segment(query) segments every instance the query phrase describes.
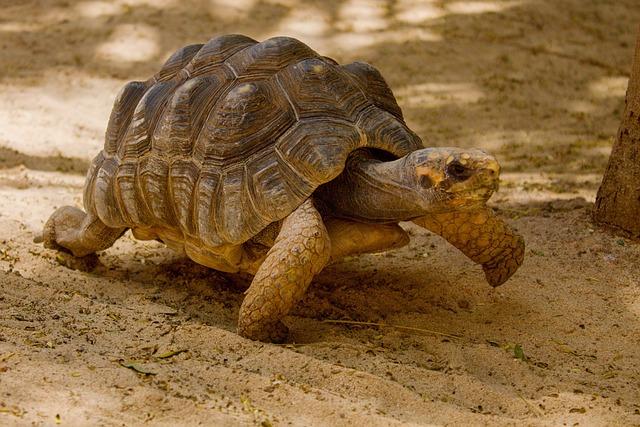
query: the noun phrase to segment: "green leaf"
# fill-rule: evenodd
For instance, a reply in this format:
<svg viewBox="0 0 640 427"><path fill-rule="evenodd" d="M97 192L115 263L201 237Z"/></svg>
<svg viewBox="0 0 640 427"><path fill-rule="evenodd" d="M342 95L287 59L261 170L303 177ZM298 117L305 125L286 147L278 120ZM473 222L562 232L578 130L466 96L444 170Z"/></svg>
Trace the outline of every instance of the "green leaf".
<svg viewBox="0 0 640 427"><path fill-rule="evenodd" d="M515 358L520 359L518 360L526 361L526 357L523 350L522 346L520 344L516 344L513 349L513 351Z"/></svg>

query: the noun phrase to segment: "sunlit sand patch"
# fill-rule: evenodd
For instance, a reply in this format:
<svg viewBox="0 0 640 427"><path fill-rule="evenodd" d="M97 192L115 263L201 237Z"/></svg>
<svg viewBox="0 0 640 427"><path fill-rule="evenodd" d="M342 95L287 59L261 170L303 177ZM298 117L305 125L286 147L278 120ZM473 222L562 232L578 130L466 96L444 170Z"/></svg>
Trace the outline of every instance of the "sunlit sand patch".
<svg viewBox="0 0 640 427"><path fill-rule="evenodd" d="M537 140L536 136L524 130L515 131L495 130L494 131L484 132L483 133L474 135L472 144L482 148L491 152L495 152L504 148L504 145L516 142L529 143L533 143Z"/></svg>
<svg viewBox="0 0 640 427"><path fill-rule="evenodd" d="M36 157L59 156L89 160L95 156L104 143L104 133L106 124L113 102L113 98L121 86L123 81L90 76L80 73L72 74L61 72L50 71L45 74L42 84L25 87L2 84L0 90L5 101L0 104L0 145L27 155ZM73 81L74 85L69 85L69 80Z"/></svg>
<svg viewBox="0 0 640 427"><path fill-rule="evenodd" d="M326 48L326 41L324 36L330 28L330 18L324 11L316 7L300 5L299 7L293 8L290 11L279 24L273 34L283 34L300 39L308 43L314 48L320 51Z"/></svg>
<svg viewBox="0 0 640 427"><path fill-rule="evenodd" d="M165 8L176 5L180 2L177 0L125 0L121 2L123 6L147 6L159 9Z"/></svg>
<svg viewBox="0 0 640 427"><path fill-rule="evenodd" d="M146 61L151 59L158 54L159 46L159 41L158 30L150 26L143 24L123 24L117 26L107 41L98 46L96 54L99 59L115 62L133 62Z"/></svg>
<svg viewBox="0 0 640 427"><path fill-rule="evenodd" d="M628 81L628 77L622 76L613 76L611 77L602 77L594 81L589 85L589 89L592 94L600 98L620 97L624 97L626 92Z"/></svg>
<svg viewBox="0 0 640 427"><path fill-rule="evenodd" d="M93 18L104 16L111 16L116 15L122 13L123 9L122 6L113 2L97 1L84 1L86 2L81 2L76 5L75 8L82 17Z"/></svg>
<svg viewBox="0 0 640 427"><path fill-rule="evenodd" d="M209 14L213 17L226 20L237 20L247 18L256 4L258 0L209 0Z"/></svg>
<svg viewBox="0 0 640 427"><path fill-rule="evenodd" d="M15 22L7 22L3 23L0 23L0 32L16 32L14 33L23 32L29 32L38 31L42 29L42 25L33 23Z"/></svg>
<svg viewBox="0 0 640 427"><path fill-rule="evenodd" d="M445 10L434 0L399 0L395 6L396 10L395 17L402 22L413 24L421 23L426 21L440 18L446 14Z"/></svg>
<svg viewBox="0 0 640 427"><path fill-rule="evenodd" d="M462 14L477 14L493 12L501 12L520 4L522 2L516 1L503 1L499 2L483 1L459 1L457 2L453 2L446 5L446 10L451 13Z"/></svg>
<svg viewBox="0 0 640 427"><path fill-rule="evenodd" d="M595 202L596 189L601 180L601 175L594 173L550 173L528 172L502 172L499 192L492 199L495 203L506 200L512 203L519 203L544 202L554 200L582 197L588 202Z"/></svg>
<svg viewBox="0 0 640 427"><path fill-rule="evenodd" d="M417 28L367 33L343 33L337 34L330 39L332 47L337 50L346 50L364 48L382 43L402 43L408 41L440 41L443 37L433 32L425 29Z"/></svg>
<svg viewBox="0 0 640 427"><path fill-rule="evenodd" d="M347 0L340 8L338 12L339 20L335 27L341 31L367 32L385 29L389 24L385 17L385 2L378 0Z"/></svg>
<svg viewBox="0 0 640 427"><path fill-rule="evenodd" d="M476 102L485 97L484 92L472 83L423 83L405 87L398 90L395 93L400 103L406 106L427 106L431 108L447 104L468 104Z"/></svg>
<svg viewBox="0 0 640 427"><path fill-rule="evenodd" d="M66 21L75 17L75 14L72 9L67 8L63 7L52 7L43 7L41 13L36 18L39 23L53 25Z"/></svg>
<svg viewBox="0 0 640 427"><path fill-rule="evenodd" d="M575 113L590 114L594 113L598 111L598 106L588 101L578 100L573 101L568 101L564 103L566 109L571 112Z"/></svg>

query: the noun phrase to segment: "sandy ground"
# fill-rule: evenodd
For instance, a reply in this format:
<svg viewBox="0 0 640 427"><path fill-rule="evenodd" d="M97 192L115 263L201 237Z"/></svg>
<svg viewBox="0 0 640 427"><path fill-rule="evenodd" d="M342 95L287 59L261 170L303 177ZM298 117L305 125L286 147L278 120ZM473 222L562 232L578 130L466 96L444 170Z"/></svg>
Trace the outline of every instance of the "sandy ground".
<svg viewBox="0 0 640 427"><path fill-rule="evenodd" d="M640 9L635 1L511 1L238 0L0 1L0 425L484 425L640 425L640 248L637 243L606 233L590 223L589 214L620 117ZM291 328L291 344L278 346L247 341L233 332L246 280L220 274L178 257L160 244L136 242L128 235L100 256L100 264L90 273L67 268L57 254L30 242L55 206L79 204L84 173L91 158L98 152L113 98L125 81L149 77L175 48L226 32L242 32L259 39L278 34L294 35L340 61L365 60L378 67L391 85L411 125L429 145L477 146L493 151L504 165L502 189L491 202L525 237L528 245L524 265L508 283L493 291L483 280L481 270L440 239L408 224L412 244L395 252L350 259L324 270L288 321ZM386 327L327 323L328 319L384 323Z"/></svg>

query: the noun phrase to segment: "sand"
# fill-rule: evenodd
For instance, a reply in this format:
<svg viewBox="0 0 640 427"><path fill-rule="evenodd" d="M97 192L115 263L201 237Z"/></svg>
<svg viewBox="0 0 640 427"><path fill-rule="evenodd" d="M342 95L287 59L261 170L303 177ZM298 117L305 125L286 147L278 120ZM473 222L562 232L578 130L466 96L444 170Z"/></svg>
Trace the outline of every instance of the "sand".
<svg viewBox="0 0 640 427"><path fill-rule="evenodd" d="M589 216L621 114L640 10L635 1L473 1L169 0L55 1L0 2L0 425L380 425L640 425L640 245L595 227ZM502 186L490 204L527 239L526 260L510 281L494 291L484 282L481 270L440 238L404 223L412 238L410 246L388 253L347 259L326 269L316 278L302 304L286 319L291 329L289 345L272 345L241 339L234 331L246 279L214 272L180 257L158 243L135 242L129 234L101 255L93 271L70 270L70 261L31 242L55 207L80 204L84 174L91 158L99 151L113 98L125 81L148 78L175 48L230 31L261 39L278 34L292 35L342 62L365 60L379 68L395 92L409 124L428 145L476 146L492 151L503 165ZM329 323L328 319L388 325Z"/></svg>

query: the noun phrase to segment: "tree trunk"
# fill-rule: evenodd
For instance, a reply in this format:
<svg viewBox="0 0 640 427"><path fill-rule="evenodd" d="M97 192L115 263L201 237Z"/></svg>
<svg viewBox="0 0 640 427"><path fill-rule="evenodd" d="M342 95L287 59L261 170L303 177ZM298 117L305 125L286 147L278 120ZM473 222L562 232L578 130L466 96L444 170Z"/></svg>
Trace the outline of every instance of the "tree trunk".
<svg viewBox="0 0 640 427"><path fill-rule="evenodd" d="M624 113L602 182L597 194L595 208L593 217L596 222L621 231L636 238L640 238L640 33L637 38L634 60L625 99L626 105Z"/></svg>

